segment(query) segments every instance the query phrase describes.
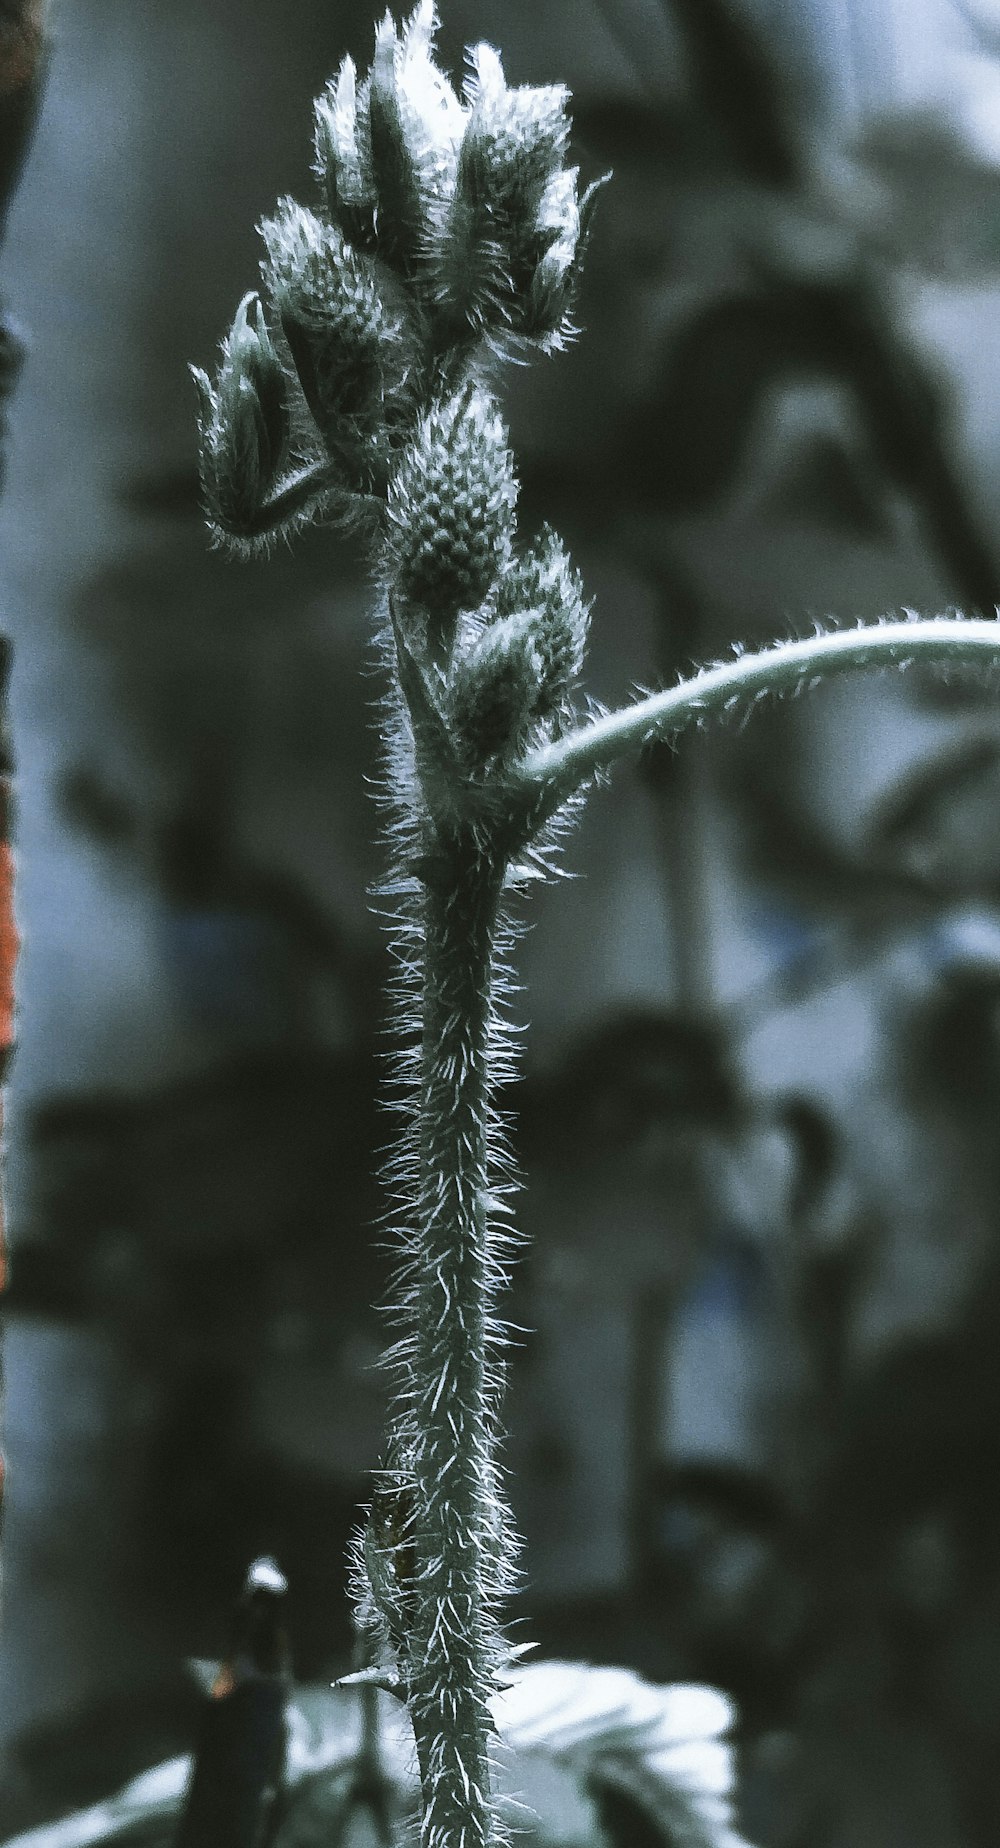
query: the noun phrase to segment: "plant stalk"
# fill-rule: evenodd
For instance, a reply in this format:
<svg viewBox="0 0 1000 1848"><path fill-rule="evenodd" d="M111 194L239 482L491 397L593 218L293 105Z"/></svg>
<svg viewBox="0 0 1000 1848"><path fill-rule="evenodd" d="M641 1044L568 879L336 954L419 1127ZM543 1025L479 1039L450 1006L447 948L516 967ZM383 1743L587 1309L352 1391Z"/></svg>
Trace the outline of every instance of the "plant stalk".
<svg viewBox="0 0 1000 1848"><path fill-rule="evenodd" d="M491 1824L488 1705L497 1657L497 1555L500 1512L495 1458L498 1379L491 1377L489 1354L493 1303L502 1273L489 1246L489 1138L495 948L503 868L469 839L457 842L423 900L424 971L419 1122L419 1215L413 1327L414 1381L415 1598L409 1698L421 1774L424 1848L484 1848L495 1839Z"/></svg>
<svg viewBox="0 0 1000 1848"><path fill-rule="evenodd" d="M887 621L875 625L817 634L805 640L781 641L757 653L742 653L733 660L704 669L679 684L603 716L528 755L521 768L525 791L532 790L541 813L550 813L593 776L623 755L655 739L671 739L693 721L731 710L745 712L766 696L795 692L811 682L858 669L899 666L923 659L938 664L995 665L1000 659L1000 620L941 617Z"/></svg>

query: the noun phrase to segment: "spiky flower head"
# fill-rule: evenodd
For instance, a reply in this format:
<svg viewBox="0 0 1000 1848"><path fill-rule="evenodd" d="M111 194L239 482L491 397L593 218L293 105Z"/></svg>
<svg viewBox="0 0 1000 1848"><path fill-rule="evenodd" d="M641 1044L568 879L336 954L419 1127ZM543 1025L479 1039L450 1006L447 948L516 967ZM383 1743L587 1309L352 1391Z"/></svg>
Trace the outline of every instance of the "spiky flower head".
<svg viewBox="0 0 1000 1848"><path fill-rule="evenodd" d="M491 594L511 555L517 486L505 426L494 401L484 389L474 385L438 404L421 420L415 436L404 451L388 492L388 552L397 597L427 613L431 654L450 651L458 613L478 609Z"/></svg>
<svg viewBox="0 0 1000 1848"><path fill-rule="evenodd" d="M307 403L320 432L332 452L342 456L346 432L373 432L376 426L391 425L405 413L405 385L410 355L405 310L401 304L388 305L387 280L372 257L346 243L338 228L290 200L284 200L274 218L260 226L268 252L263 274Z"/></svg>
<svg viewBox="0 0 1000 1848"><path fill-rule="evenodd" d="M539 717L550 718L562 711L582 669L590 614L579 574L575 571L559 537L550 526L544 526L535 541L503 576L497 599L497 614L502 617L519 613L530 618L533 646L539 662L540 678L536 709Z"/></svg>
<svg viewBox="0 0 1000 1848"><path fill-rule="evenodd" d="M241 300L232 328L222 345L221 358L214 385L202 368L191 368L199 394L203 489L209 518L219 532L239 537L252 535L286 457L289 428L286 380L256 293L250 292Z"/></svg>

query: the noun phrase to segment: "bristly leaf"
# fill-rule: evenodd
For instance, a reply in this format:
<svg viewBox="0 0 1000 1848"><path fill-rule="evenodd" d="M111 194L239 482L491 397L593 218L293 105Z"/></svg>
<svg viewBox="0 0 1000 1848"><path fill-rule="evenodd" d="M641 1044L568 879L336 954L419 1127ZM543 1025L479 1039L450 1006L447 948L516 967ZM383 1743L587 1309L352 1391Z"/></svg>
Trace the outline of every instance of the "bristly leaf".
<svg viewBox="0 0 1000 1848"><path fill-rule="evenodd" d="M390 609L400 685L407 708L413 740L415 764L423 799L433 821L453 820L460 782L459 763L451 731L421 665L412 650L399 619L394 600L390 596Z"/></svg>

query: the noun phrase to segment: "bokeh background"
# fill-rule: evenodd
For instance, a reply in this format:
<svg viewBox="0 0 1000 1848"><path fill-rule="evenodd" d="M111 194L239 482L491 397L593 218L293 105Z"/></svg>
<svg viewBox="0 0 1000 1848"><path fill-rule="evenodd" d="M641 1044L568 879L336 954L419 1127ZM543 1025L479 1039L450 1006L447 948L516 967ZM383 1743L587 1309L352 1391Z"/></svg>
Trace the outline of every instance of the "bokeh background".
<svg viewBox="0 0 1000 1848"><path fill-rule="evenodd" d="M254 225L280 192L309 190L310 102L345 51L367 62L373 17L361 0L53 0L45 103L2 255L2 295L29 348L11 417L0 553L1 623L12 639L21 959L19 1045L9 1093L7 1182L14 1273L5 1316L6 1503L0 1648L0 1834L87 1801L190 1738L194 1697L184 1660L222 1649L229 1605L250 1557L270 1550L288 1573L298 1672L328 1679L350 1654L343 1557L381 1427L377 1154L386 946L367 894L383 863L373 793L375 674L362 558L343 540L315 533L259 568L212 555L199 518L190 360L206 365L259 261ZM564 862L574 877L535 895L521 949L524 1073L512 1097L529 1245L514 1284L509 1463L528 1572L516 1619L546 1650L720 1683L740 1700L744 1829L766 1848L994 1848L1000 1829L1000 705L989 680L910 673L841 684L647 756L595 796ZM507 394L528 522L549 516L569 542L594 598L591 691L611 701L744 641L908 609L993 612L1000 588L1000 4L978 0L449 0L440 45L450 67L481 36L502 46L511 80L569 82L585 179L607 170L572 353L514 376Z"/></svg>

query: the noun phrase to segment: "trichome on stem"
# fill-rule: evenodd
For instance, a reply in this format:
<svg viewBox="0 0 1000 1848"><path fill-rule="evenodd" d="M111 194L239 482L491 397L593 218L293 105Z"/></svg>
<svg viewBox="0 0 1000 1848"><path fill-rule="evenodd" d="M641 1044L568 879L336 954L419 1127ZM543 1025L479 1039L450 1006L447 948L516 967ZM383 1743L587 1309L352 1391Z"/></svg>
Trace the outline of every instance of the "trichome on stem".
<svg viewBox="0 0 1000 1848"><path fill-rule="evenodd" d="M619 756L706 714L836 671L904 659L1000 656L1000 626L957 619L890 623L745 654L615 714L583 716L577 695L589 614L580 579L554 531L517 532L517 475L494 385L502 362L556 349L571 335L575 288L598 183L581 192L569 155L568 93L560 86L508 87L497 52L475 46L460 96L433 62L433 0L423 0L401 29L388 14L377 28L373 66L362 80L348 58L315 106L315 203L283 200L263 230L262 291L243 298L212 379L199 369L203 493L212 533L241 557L310 521L358 527L369 543L386 682L382 721L399 979L396 1028L403 1120L391 1181L401 1254L391 1314L398 1336L388 1358L395 1391L389 1433L355 1567L360 1618L371 1638L373 1673L406 1698L418 1747L424 1848L486 1848L503 1836L492 1795L490 1702L509 1659L499 1622L516 1555L498 1459L504 1333L496 1311L511 1246L508 1168L496 1098L512 1064L503 1015L510 893L544 871L585 787Z"/></svg>

